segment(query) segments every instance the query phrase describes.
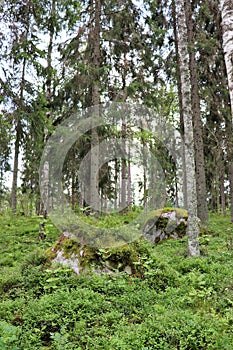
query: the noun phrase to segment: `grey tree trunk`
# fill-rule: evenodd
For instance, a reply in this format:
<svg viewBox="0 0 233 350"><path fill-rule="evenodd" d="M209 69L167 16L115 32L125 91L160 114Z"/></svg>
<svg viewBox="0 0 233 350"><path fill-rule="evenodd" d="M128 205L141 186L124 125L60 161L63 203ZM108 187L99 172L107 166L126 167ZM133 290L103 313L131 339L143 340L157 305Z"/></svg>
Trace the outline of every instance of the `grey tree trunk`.
<svg viewBox="0 0 233 350"><path fill-rule="evenodd" d="M127 188L127 205L130 206L131 206L132 202L132 198L131 185L131 158L130 160L131 155L130 150L130 145L128 148L128 171Z"/></svg>
<svg viewBox="0 0 233 350"><path fill-rule="evenodd" d="M192 16L192 11L191 7L190 0L185 0L186 12L186 19L188 34L188 41L189 55L190 67L191 89L191 96L193 117L194 133L195 162L196 166L196 178L197 200L197 213L198 217L205 225L208 221L207 195L206 188L205 163L204 156L203 133L203 126L201 118L200 104L200 100L198 88L198 80L196 62L195 56L194 37L193 21Z"/></svg>
<svg viewBox="0 0 233 350"><path fill-rule="evenodd" d="M178 98L180 114L180 131L183 143L184 146L184 121L183 116L182 97L181 76L180 72L179 53L178 42L177 23L176 8L175 1L172 1L172 7L173 25L173 29L175 42L176 62L177 62L176 71L177 86L178 92ZM182 174L183 180L182 184L183 196L183 204L184 208L187 208L187 178L186 169L185 154L185 150L183 146L182 149Z"/></svg>
<svg viewBox="0 0 233 350"><path fill-rule="evenodd" d="M52 97L52 57L54 37L55 31L54 26L51 25L49 33L49 42L47 56L47 69L46 92L46 97L47 105L50 106ZM49 185L49 165L48 161L46 161L42 172L42 177L43 177L42 181L44 181L43 185L43 189L44 193L41 193L40 213L42 214L45 219L46 219L48 213L49 207L48 207ZM55 14L56 9L55 8L55 1L53 0L51 5L50 14L50 19L52 22L52 19ZM49 137L49 134L47 126L45 124L44 129L44 143L45 145ZM50 116L50 112L48 112L47 114L48 118Z"/></svg>
<svg viewBox="0 0 233 350"><path fill-rule="evenodd" d="M16 137L14 146L14 150L13 169L13 175L11 192L11 196L10 205L13 213L16 213L17 205L17 188L18 178L19 158L20 147L21 133L21 124L20 120L17 121L16 130Z"/></svg>
<svg viewBox="0 0 233 350"><path fill-rule="evenodd" d="M232 125L233 119L233 4L232 0L220 0L219 4L222 20L222 42L224 54L227 75L231 108L231 125L228 125L227 128L229 132L230 139L228 140L229 144L228 149L228 170L230 185L230 190L231 212L231 220L233 223L233 132L232 134L233 129Z"/></svg>
<svg viewBox="0 0 233 350"><path fill-rule="evenodd" d="M182 108L184 123L185 149L187 181L187 207L189 216L188 219L188 226L187 230L188 238L188 252L189 256L199 256L200 252L198 239L199 235L199 228L197 214L197 197L196 188L195 165L194 137L193 132L192 114L191 93L191 86L189 66L188 41L185 13L185 5L184 0L179 0L176 2L177 6L178 34L179 62L182 93Z"/></svg>
<svg viewBox="0 0 233 350"><path fill-rule="evenodd" d="M92 97L93 111L93 118L99 118L100 112L99 110L100 96L99 86L100 82L100 29L101 31L100 22L101 8L101 4L100 0L96 0L94 7L94 17L93 40L94 51L93 64L93 70L94 74L93 87ZM91 146L91 153L90 176L90 206L92 207L93 211L97 213L100 209L99 193L98 192L99 188L98 184L99 162L99 139L97 129L93 127L92 131Z"/></svg>
<svg viewBox="0 0 233 350"><path fill-rule="evenodd" d="M126 123L124 119L122 122L122 145L123 157L122 162L121 181L121 208L123 211L126 207L126 192L127 176L126 169L127 165L126 158Z"/></svg>
<svg viewBox="0 0 233 350"><path fill-rule="evenodd" d="M11 198L10 202L11 208L13 213L15 213L17 208L17 195L18 173L19 163L20 143L22 135L22 131L21 116L19 112L20 111L22 112L24 108L23 104L25 85L26 60L24 57L23 61L21 78L20 89L20 93L19 104L16 119L16 135L14 147L14 158L13 163L14 161L13 170L13 176L11 194ZM26 38L28 35L28 30L26 33Z"/></svg>

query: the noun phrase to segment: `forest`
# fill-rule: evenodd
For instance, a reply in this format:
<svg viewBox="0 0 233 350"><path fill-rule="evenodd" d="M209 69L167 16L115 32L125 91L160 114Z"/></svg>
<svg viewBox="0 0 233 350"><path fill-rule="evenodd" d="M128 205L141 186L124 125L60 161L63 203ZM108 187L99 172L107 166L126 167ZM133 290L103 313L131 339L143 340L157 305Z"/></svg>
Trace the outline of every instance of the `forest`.
<svg viewBox="0 0 233 350"><path fill-rule="evenodd" d="M233 225L233 2L228 0L19 0L2 0L0 4L0 45L0 257L0 290L3 297L0 306L0 350L113 349L212 350L233 348L233 282L232 277Z"/></svg>

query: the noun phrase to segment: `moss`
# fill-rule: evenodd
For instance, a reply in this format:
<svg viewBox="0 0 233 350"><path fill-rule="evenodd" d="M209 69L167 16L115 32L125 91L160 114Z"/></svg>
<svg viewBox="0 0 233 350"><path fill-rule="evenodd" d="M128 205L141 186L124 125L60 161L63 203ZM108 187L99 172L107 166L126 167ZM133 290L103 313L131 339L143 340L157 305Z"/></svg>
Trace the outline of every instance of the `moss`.
<svg viewBox="0 0 233 350"><path fill-rule="evenodd" d="M49 248L49 249L45 251L45 255L47 256L47 261L50 262L54 259L56 258L56 252L51 248Z"/></svg>
<svg viewBox="0 0 233 350"><path fill-rule="evenodd" d="M164 230L167 226L168 222L168 218L164 218L160 217L156 222L156 228L159 229Z"/></svg>
<svg viewBox="0 0 233 350"><path fill-rule="evenodd" d="M141 256L144 256L148 251L148 242L147 244L143 242L143 239L133 242L129 244L125 244L119 247L112 248L106 249L102 249L94 247L86 246L81 246L78 240L74 238L61 236L54 246L54 247L48 250L48 254L50 261L56 258L58 251L62 252L62 255L67 259L77 257L78 263L82 272L89 271L112 271L116 270L121 271L125 271L125 269L132 272L132 274L136 274L139 268L137 264L134 264L139 262Z"/></svg>
<svg viewBox="0 0 233 350"><path fill-rule="evenodd" d="M178 235L179 238L181 238L185 236L186 232L187 224L186 226L185 222L181 222L175 229L175 231Z"/></svg>
<svg viewBox="0 0 233 350"><path fill-rule="evenodd" d="M162 208L150 211L144 218L142 225L144 226L146 224L151 220L155 221L156 219L160 220L163 213L167 213L174 212L175 210L176 216L178 219L181 218L187 219L188 217L188 211L184 209L180 208L165 207L167 208ZM163 225L162 222L161 225Z"/></svg>

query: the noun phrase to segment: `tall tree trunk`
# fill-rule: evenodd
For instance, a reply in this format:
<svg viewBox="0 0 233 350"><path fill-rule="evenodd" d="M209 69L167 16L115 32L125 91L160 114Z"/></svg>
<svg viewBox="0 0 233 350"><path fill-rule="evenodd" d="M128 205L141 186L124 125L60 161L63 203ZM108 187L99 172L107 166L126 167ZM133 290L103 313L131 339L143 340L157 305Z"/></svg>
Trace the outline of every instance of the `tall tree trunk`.
<svg viewBox="0 0 233 350"><path fill-rule="evenodd" d="M100 80L100 31L101 29L100 24L101 4L100 0L95 0L94 11L94 17L93 40L94 51L93 64L93 70L94 74L93 87L92 97L93 111L93 117L98 119L100 111L99 112L100 94L99 88ZM90 183L90 204L93 210L97 213L100 208L98 188L99 156L99 139L97 129L93 127L92 131L91 146Z"/></svg>
<svg viewBox="0 0 233 350"><path fill-rule="evenodd" d="M121 184L121 207L123 211L126 207L126 190L127 176L127 172L126 147L126 139L127 127L125 117L123 112L122 129L122 149L123 153L122 166L122 171L121 175L122 179ZM126 53L124 53L124 58L123 78L122 76L123 84L122 88L123 92L123 104L125 104L127 96L126 93L126 82L127 68L127 64Z"/></svg>
<svg viewBox="0 0 233 350"><path fill-rule="evenodd" d="M224 174L224 169L225 168L221 169L220 178L219 177L220 187L220 193L221 207L223 216L227 215L226 214L226 203L225 192L225 188L224 179L225 181Z"/></svg>
<svg viewBox="0 0 233 350"><path fill-rule="evenodd" d="M131 164L130 153L131 155L130 150L130 145L128 148L128 171L127 188L127 204L129 207L132 203L131 192Z"/></svg>
<svg viewBox="0 0 233 350"><path fill-rule="evenodd" d="M20 143L22 135L21 113L22 113L24 108L24 104L23 100L24 98L25 82L26 62L26 58L23 59L22 70L20 88L20 93L19 102L16 120L16 135L14 147L14 159L13 172L13 176L11 194L11 199L10 203L11 207L13 213L15 213L17 208L17 193L18 175L19 163ZM28 31L27 29L26 36L27 37L28 35Z"/></svg>
<svg viewBox="0 0 233 350"><path fill-rule="evenodd" d="M13 172L12 186L11 193L11 198L10 205L13 213L16 213L17 205L17 190L18 178L19 158L20 148L21 134L21 122L18 117L16 128L16 135L14 147Z"/></svg>
<svg viewBox="0 0 233 350"><path fill-rule="evenodd" d="M114 162L114 210L117 210L118 202L117 204L118 192L118 174L119 170L118 159L115 159Z"/></svg>
<svg viewBox="0 0 233 350"><path fill-rule="evenodd" d="M55 14L56 9L55 8L55 0L52 0L50 12L50 16L49 37L49 42L47 56L47 68L46 91L46 97L47 107L49 108L51 107L52 93L52 57L54 37L55 31L53 23L53 18ZM41 197L40 212L46 220L49 208L49 163L47 160L44 164L42 174L43 180L42 178L43 184L43 193L41 193ZM45 124L44 129L43 141L45 145L49 136L49 132L47 127ZM46 117L50 117L50 112L48 112Z"/></svg>
<svg viewBox="0 0 233 350"><path fill-rule="evenodd" d="M184 143L184 123L183 114L182 97L181 76L180 70L179 53L178 42L177 23L176 8L175 1L173 0L172 3L172 8L173 26L175 46L176 58L177 65L176 66L176 74L177 82L178 94L178 98L180 114L180 131L182 139L182 169L183 181L182 185L183 193L183 204L184 208L187 208L187 180L185 156L185 148L183 147Z"/></svg>
<svg viewBox="0 0 233 350"><path fill-rule="evenodd" d="M200 103L200 99L198 89L198 81L196 61L195 57L194 38L192 12L190 0L185 0L186 16L186 20L188 32L189 61L190 65L191 91L192 110L193 114L194 136L195 159L196 169L196 178L197 200L197 214L202 223L206 224L208 220L207 195L206 190L205 162L204 157L203 132L203 127L201 118Z"/></svg>
<svg viewBox="0 0 233 350"><path fill-rule="evenodd" d="M184 0L177 0L177 6L178 32L179 62L181 79L182 95L182 107L184 123L185 146L187 182L187 193L188 225L187 231L188 237L188 250L189 256L199 256L200 254L198 238L199 236L199 230L197 214L197 199L195 175L195 160L194 141L193 130L192 115L191 92L191 86L189 65L188 42Z"/></svg>
<svg viewBox="0 0 233 350"><path fill-rule="evenodd" d="M227 75L231 108L231 123L228 123L227 128L229 136L228 157L228 170L230 185L230 190L231 212L231 220L233 223L233 129L232 125L233 121L233 4L231 0L220 0L219 3L222 20L222 42L224 54Z"/></svg>
<svg viewBox="0 0 233 350"><path fill-rule="evenodd" d="M127 163L126 160L126 123L124 119L122 122L122 147L123 155L122 162L121 181L121 208L123 211L126 207L126 183L127 179L126 168Z"/></svg>

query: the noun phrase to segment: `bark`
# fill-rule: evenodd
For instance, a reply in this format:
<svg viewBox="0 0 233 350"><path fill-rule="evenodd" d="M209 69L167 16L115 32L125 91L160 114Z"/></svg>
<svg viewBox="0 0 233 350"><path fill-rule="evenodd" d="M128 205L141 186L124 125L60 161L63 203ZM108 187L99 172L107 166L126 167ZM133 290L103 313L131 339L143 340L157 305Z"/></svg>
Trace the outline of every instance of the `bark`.
<svg viewBox="0 0 233 350"><path fill-rule="evenodd" d="M49 165L48 161L45 161L41 175L41 186L42 190L41 195L42 202L41 207L41 211L43 215L44 219L46 219L48 213L49 207Z"/></svg>
<svg viewBox="0 0 233 350"><path fill-rule="evenodd" d="M16 121L16 137L14 147L14 159L13 172L13 176L11 194L11 199L10 203L11 207L13 213L15 213L17 208L17 193L18 175L19 161L20 145L22 134L22 128L20 111L23 111L24 107L23 104L25 85L26 60L26 58L23 59L22 70L20 88L20 93L19 102ZM26 38L28 35L28 30L26 33Z"/></svg>
<svg viewBox="0 0 233 350"><path fill-rule="evenodd" d="M122 179L121 184L121 208L123 211L126 207L126 191L127 175L126 166L127 168L126 155L126 137L127 127L125 118L123 112L122 129L122 149L123 153L122 166L122 171L121 175ZM122 86L123 94L123 103L125 104L127 96L126 91L126 84L127 66L126 53L124 53L124 68L122 80L123 80L123 88Z"/></svg>
<svg viewBox="0 0 233 350"><path fill-rule="evenodd" d="M123 156L122 163L121 182L121 210L124 210L126 207L126 184L127 180L126 167L126 129L126 123L124 119L122 122L122 148Z"/></svg>
<svg viewBox="0 0 233 350"><path fill-rule="evenodd" d="M118 172L119 170L118 161L119 160L115 159L114 164L114 209L117 210L118 202L117 204L118 192Z"/></svg>
<svg viewBox="0 0 233 350"><path fill-rule="evenodd" d="M224 176L224 169L222 173L221 171L220 178L220 193L221 207L223 216L227 215L226 214L226 202L225 193Z"/></svg>
<svg viewBox="0 0 233 350"><path fill-rule="evenodd" d="M195 57L194 36L193 26L192 11L191 7L190 0L185 0L186 15L186 19L188 34L189 60L190 71L191 85L191 97L193 117L194 133L195 162L196 166L196 179L197 201L197 215L204 225L208 222L208 216L206 184L205 167L204 153L203 136L203 126L201 118L200 104L200 100L198 88L198 81L196 61Z"/></svg>
<svg viewBox="0 0 233 350"><path fill-rule="evenodd" d="M147 150L146 143L145 139L143 135L143 130L144 125L142 120L141 125L141 129L142 137L141 135L142 151L143 171L143 208L146 209L147 207L148 198L147 181ZM151 186L152 190L153 192L153 186ZM153 171L153 169L150 170Z"/></svg>
<svg viewBox="0 0 233 350"><path fill-rule="evenodd" d="M178 41L177 24L175 3L176 2L172 1L172 6L173 28L175 45L176 61L177 62L176 69L177 88L178 90L178 98L180 114L180 131L182 139L182 146L184 145L184 121L183 116L182 95L181 79L180 68L179 54ZM185 153L185 149L186 148L182 147L182 168L183 181L182 185L183 193L183 204L184 208L187 208L187 177L186 170Z"/></svg>
<svg viewBox="0 0 233 350"><path fill-rule="evenodd" d="M232 0L220 0L219 3L222 20L222 42L224 54L227 75L229 92L231 108L231 123L228 122L228 124L226 127L229 137L228 142L228 170L230 185L230 190L231 212L231 220L233 223L233 135L232 133L233 129L232 125L233 119L233 4Z"/></svg>
<svg viewBox="0 0 233 350"><path fill-rule="evenodd" d="M93 40L94 53L93 62L93 72L94 76L92 97L93 111L93 118L99 118L99 113L100 93L99 88L100 72L100 31L101 29L100 24L101 4L100 0L96 0L94 7L94 17ZM99 190L98 182L99 162L99 139L97 129L93 127L92 131L91 148L90 181L90 206L92 207L93 211L97 213L100 209L99 196L98 190Z"/></svg>
<svg viewBox="0 0 233 350"><path fill-rule="evenodd" d="M51 5L50 16L50 20L51 24L49 30L49 41L47 57L47 70L46 91L46 96L47 106L49 107L51 106L52 94L52 57L53 45L55 30L53 25L53 21L52 19L55 13L55 1L53 0ZM47 183L49 180L49 163L45 162L43 170L43 176L45 176L47 180L46 181L46 189L43 188L44 191L47 192L47 195L43 194L44 193L41 194L40 213L45 219L49 211L48 204L48 188L49 184ZM43 139L45 145L48 139L49 135L49 134L47 126L45 124L44 128L44 132ZM47 117L49 117L51 113L47 112Z"/></svg>
<svg viewBox="0 0 233 350"><path fill-rule="evenodd" d="M17 188L18 178L19 158L20 147L21 133L21 124L20 120L17 121L16 130L16 137L14 147L13 174L12 186L11 193L11 199L10 203L11 207L13 213L16 213L17 205Z"/></svg>
<svg viewBox="0 0 233 350"><path fill-rule="evenodd" d="M226 68L228 81L230 99L231 103L232 118L233 116L233 4L232 0L221 0L219 1L222 20L222 34L223 48Z"/></svg>
<svg viewBox="0 0 233 350"><path fill-rule="evenodd" d="M231 120L226 116L225 120L226 134L227 144L226 142L227 153L227 157L228 165L227 163L228 176L230 188L230 197L231 217L231 222L233 222L233 139L232 141L233 135L233 131L232 120Z"/></svg>
<svg viewBox="0 0 233 350"><path fill-rule="evenodd" d="M46 97L48 105L52 104L51 103L52 93L52 58L53 46L55 30L53 23L53 18L55 14L56 10L55 5L55 0L53 0L51 6L50 18L49 37L49 41L47 57L47 78L46 85L47 89L46 93Z"/></svg>
<svg viewBox="0 0 233 350"><path fill-rule="evenodd" d="M127 204L129 207L132 203L131 185L131 167L130 152L130 148L129 146L128 153L128 171L127 188Z"/></svg>
<svg viewBox="0 0 233 350"><path fill-rule="evenodd" d="M188 225L187 231L188 237L188 250L189 256L199 256L200 254L198 238L199 234L199 230L197 214L197 205L195 173L195 160L194 143L191 98L191 86L189 64L188 43L186 22L184 0L178 0L177 2L178 36L179 62L182 92L182 107L184 123L184 127L185 143L184 142L186 161L187 185L187 193Z"/></svg>

